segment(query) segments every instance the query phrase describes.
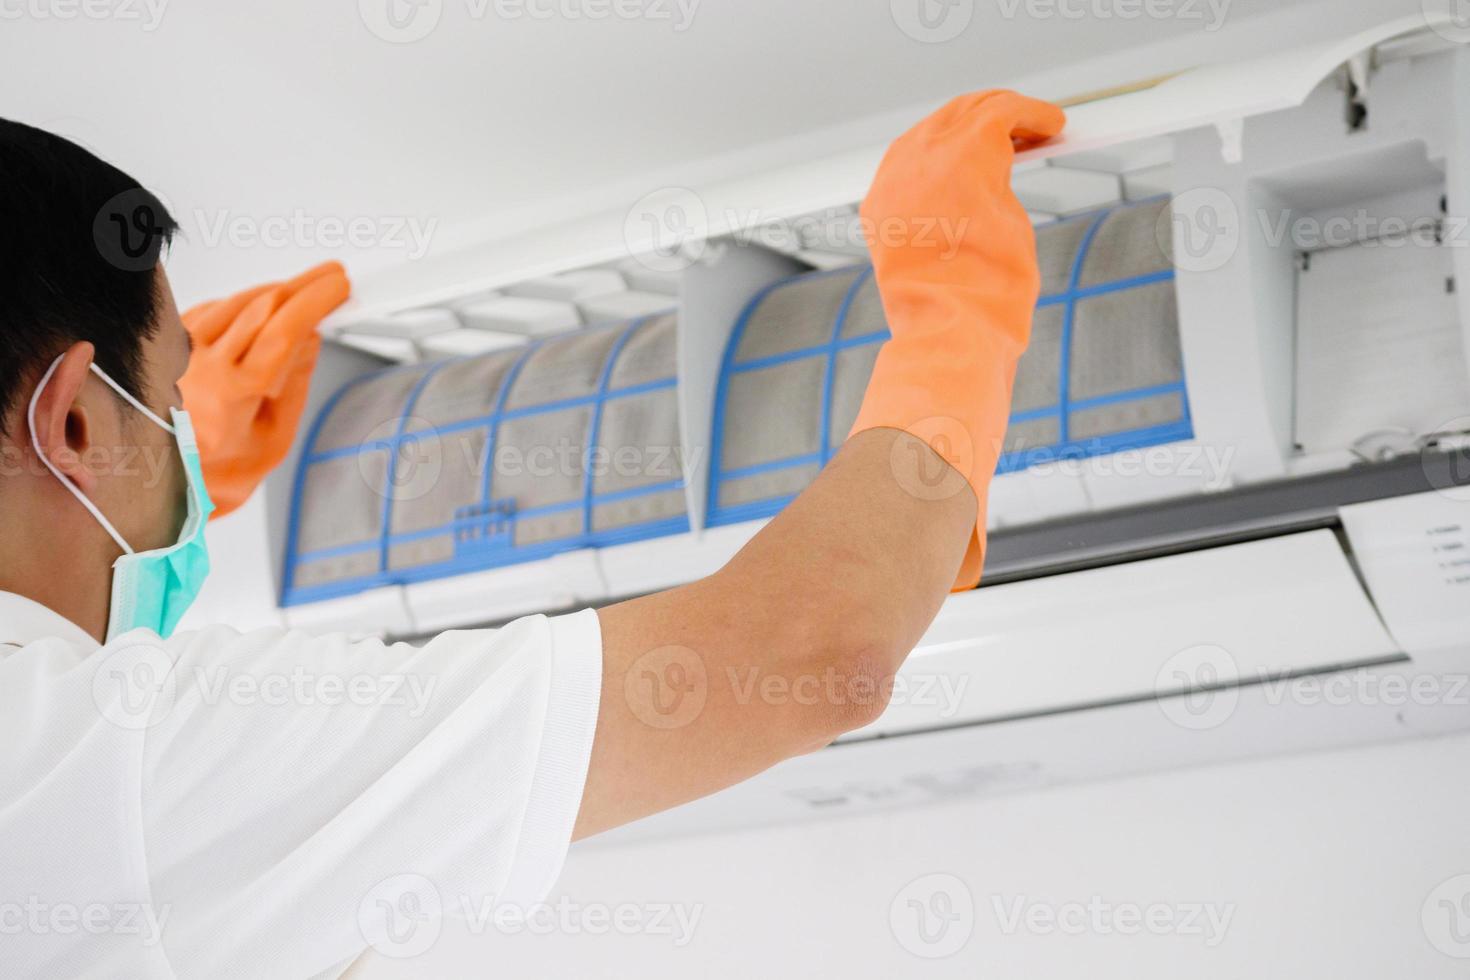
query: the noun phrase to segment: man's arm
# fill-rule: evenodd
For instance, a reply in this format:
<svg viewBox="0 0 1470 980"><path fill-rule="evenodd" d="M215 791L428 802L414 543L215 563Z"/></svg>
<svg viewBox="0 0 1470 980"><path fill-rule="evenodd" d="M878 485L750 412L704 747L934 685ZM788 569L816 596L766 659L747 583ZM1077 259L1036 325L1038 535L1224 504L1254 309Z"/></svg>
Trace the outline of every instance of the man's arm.
<svg viewBox="0 0 1470 980"><path fill-rule="evenodd" d="M601 706L575 837L583 837L719 790L874 720L886 706L893 675L936 614L949 588L976 585L982 563L986 495L1004 437L1016 364L1026 345L1040 281L1030 220L1009 188L1015 143L1051 137L1064 125L1061 109L1008 92L985 92L956 98L896 141L885 156L861 210L865 224L879 232L869 246L891 336L879 354L851 438L807 490L769 524L724 568L701 582L601 610L604 672Z"/></svg>
<svg viewBox="0 0 1470 980"><path fill-rule="evenodd" d="M958 570L977 508L973 493L963 481L943 500L922 499L902 487L896 468L947 466L927 445L903 431L875 428L849 440L816 480L718 572L689 585L601 609L605 680L592 757L574 837L582 838L730 786L789 757L823 747L838 735L872 721L885 706L889 680L937 612Z"/></svg>

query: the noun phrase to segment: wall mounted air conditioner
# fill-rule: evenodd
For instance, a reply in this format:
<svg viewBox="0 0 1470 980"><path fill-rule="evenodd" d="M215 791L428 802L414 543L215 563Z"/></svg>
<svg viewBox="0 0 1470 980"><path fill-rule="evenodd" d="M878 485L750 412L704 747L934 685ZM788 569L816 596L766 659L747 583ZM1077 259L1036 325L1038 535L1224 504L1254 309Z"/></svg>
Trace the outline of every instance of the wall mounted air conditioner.
<svg viewBox="0 0 1470 980"><path fill-rule="evenodd" d="M1470 464L1470 298L1470 232L1454 216L1470 214L1470 51L1409 18L1346 39L1255 62L1198 69L1073 106L1065 138L1022 155L1014 187L1035 218L1044 283L990 507L992 541L983 588L951 598L902 675L892 708L868 731L631 833L725 827L1277 751L1470 727L1470 697L1455 680L1470 673ZM261 552L256 586L202 597L199 617L408 636L637 595L714 571L814 475L840 441L887 325L851 223L882 148L876 146L655 201L684 219L686 252L655 250L671 223L613 211L432 260L360 283L353 305L331 319L303 435L284 469L239 517L210 530L237 553ZM496 466L495 450L546 446L561 439L581 450L659 443L674 468L626 474L571 465L538 480Z"/></svg>
<svg viewBox="0 0 1470 980"><path fill-rule="evenodd" d="M990 563L998 583L951 598L893 683L891 705L878 721L813 754L790 761L744 784L608 836L614 842L822 818L1268 755L1470 730L1470 470L1462 457L1439 455L1366 467L1353 473L1274 482L1213 497L1187 499L995 535Z"/></svg>

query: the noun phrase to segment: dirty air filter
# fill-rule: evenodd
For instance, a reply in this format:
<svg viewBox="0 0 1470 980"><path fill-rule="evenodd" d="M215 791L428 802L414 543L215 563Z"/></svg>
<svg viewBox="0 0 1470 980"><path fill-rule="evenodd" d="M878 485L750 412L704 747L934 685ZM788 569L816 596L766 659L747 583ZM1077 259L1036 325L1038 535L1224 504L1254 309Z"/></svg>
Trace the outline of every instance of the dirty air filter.
<svg viewBox="0 0 1470 980"><path fill-rule="evenodd" d="M1165 200L1152 200L1055 222L1035 229L1042 283L1029 348L1019 365L1006 440L997 471L1010 472L1050 460L1091 456L1192 438L1183 373ZM807 485L840 445L854 421L879 347L889 334L870 267L803 274L770 286L746 305L726 349L716 399L708 523L713 526L770 516Z"/></svg>
<svg viewBox="0 0 1470 980"><path fill-rule="evenodd" d="M688 530L675 395L675 315L668 313L545 339L525 347L439 363L391 369L350 382L327 403L313 425L294 486L283 596L285 606L345 595L380 585L426 580L541 558L563 551L628 542Z"/></svg>

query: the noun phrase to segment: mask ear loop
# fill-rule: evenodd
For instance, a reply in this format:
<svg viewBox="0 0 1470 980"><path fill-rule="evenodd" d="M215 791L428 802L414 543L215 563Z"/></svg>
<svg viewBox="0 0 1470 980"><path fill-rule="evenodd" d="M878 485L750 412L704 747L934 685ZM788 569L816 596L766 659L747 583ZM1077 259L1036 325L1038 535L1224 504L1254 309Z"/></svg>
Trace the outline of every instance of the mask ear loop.
<svg viewBox="0 0 1470 980"><path fill-rule="evenodd" d="M33 449L52 475L65 485L103 527L125 554L131 555L135 553L111 523L85 494L49 460L41 448L35 427L35 413L38 399L65 355L60 355L51 364L41 378L30 400L27 411L27 420ZM174 426L164 422L154 413L126 391L97 366L94 361L90 366L92 371L120 396L155 423L170 433L174 433Z"/></svg>
<svg viewBox="0 0 1470 980"><path fill-rule="evenodd" d="M176 433L173 425L164 421L127 391L119 385L93 362L90 366L91 371L111 388L122 398L151 421L171 434Z"/></svg>

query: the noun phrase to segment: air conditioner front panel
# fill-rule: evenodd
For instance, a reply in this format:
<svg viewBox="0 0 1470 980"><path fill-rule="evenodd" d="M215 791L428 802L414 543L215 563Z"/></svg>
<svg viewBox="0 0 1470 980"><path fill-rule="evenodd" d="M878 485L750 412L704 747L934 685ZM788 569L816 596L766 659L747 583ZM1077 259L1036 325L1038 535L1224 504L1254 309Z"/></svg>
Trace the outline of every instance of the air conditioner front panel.
<svg viewBox="0 0 1470 980"><path fill-rule="evenodd" d="M1337 666L1379 662L1400 654L1360 585L1334 532L1321 530L984 588L951 597L899 674L891 705L878 722L851 737L939 728L1145 698L1220 685L1264 680Z"/></svg>

